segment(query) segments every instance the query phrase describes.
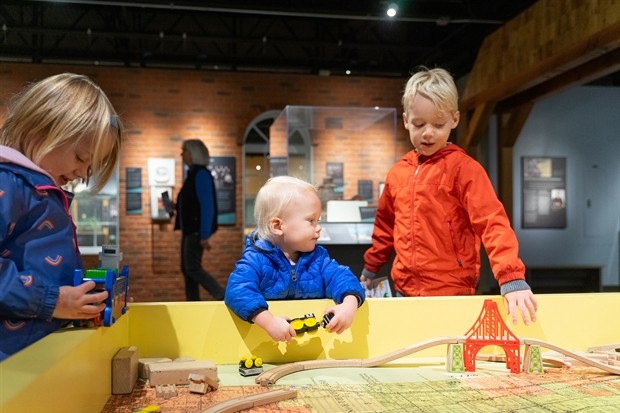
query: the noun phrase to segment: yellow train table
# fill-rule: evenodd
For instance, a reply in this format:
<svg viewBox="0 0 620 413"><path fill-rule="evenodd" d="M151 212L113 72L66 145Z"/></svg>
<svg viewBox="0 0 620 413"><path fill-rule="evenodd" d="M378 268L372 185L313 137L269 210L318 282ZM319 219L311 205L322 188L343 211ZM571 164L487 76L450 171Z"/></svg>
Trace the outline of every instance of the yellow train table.
<svg viewBox="0 0 620 413"><path fill-rule="evenodd" d="M267 388L254 384L255 377L241 378L238 373L239 359L251 354L262 357L266 373L275 365L311 360L371 360L436 338L464 336L479 315L485 299L491 298L498 306L502 319L507 320L502 297L473 296L469 297L371 298L359 309L352 327L341 335L331 334L324 329L302 334L290 344L273 342L263 330L240 320L221 302L177 303L133 303L128 312L111 327L88 329L70 328L53 334L0 363L0 413L58 412L68 413L111 412L130 412L138 406L154 402L161 405L162 412L200 412L217 402L236 396L262 392ZM543 375L510 372L505 363L481 362L475 372L446 372L446 345L433 345L421 351L398 357L383 367L360 366L310 370L279 378L272 388L297 388L299 397L253 411L319 412L498 411L620 411L620 376L592 367L546 368ZM538 321L530 326L507 324L516 337L552 344L556 347L582 353L592 346L620 343L620 293L615 293L538 295ZM202 395L192 395L183 387L176 398L167 400L150 398L155 391L139 383L131 396L111 396L111 360L122 346L138 347L140 357L191 357L197 360L211 360L217 365L220 382L219 390ZM298 317L311 313L320 315L334 303L329 300L270 301L270 309L274 314ZM490 346L481 351L489 355L504 355L502 348Z"/></svg>

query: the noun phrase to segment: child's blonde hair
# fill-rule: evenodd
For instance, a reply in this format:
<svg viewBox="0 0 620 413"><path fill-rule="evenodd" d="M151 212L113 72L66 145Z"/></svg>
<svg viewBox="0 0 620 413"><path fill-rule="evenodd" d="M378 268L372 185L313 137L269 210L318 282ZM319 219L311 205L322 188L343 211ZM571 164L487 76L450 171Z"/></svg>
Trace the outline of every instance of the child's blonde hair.
<svg viewBox="0 0 620 413"><path fill-rule="evenodd" d="M92 163L85 178L87 183L91 176L94 180L93 193L101 190L113 173L119 158L124 131L120 119L103 91L86 76L69 73L58 74L32 84L13 98L8 107L4 125L0 130L0 144L18 150L33 162L38 165L44 156L57 147L74 138L76 146L83 136L93 133L93 142ZM100 153L106 145L102 143L106 139L114 139L110 153L105 157Z"/></svg>
<svg viewBox="0 0 620 413"><path fill-rule="evenodd" d="M419 94L432 101L435 106L437 111L437 115L442 116L449 113L455 113L458 109L458 94L456 86L452 77L446 70L440 68L430 69L422 66L419 71L411 76L406 85L402 100L403 108L406 114L409 105L418 93Z"/></svg>
<svg viewBox="0 0 620 413"><path fill-rule="evenodd" d="M189 140L185 140L183 143L182 148L190 153L191 158L193 164L198 165L208 166L210 162L210 157L208 149L202 141L197 139L193 139Z"/></svg>
<svg viewBox="0 0 620 413"><path fill-rule="evenodd" d="M269 224L272 219L281 216L283 212L293 199L305 191L310 192L318 196L318 191L313 185L295 177L287 176L277 176L279 177L270 178L259 191L255 203L254 215L257 226L258 236L273 242L273 233L271 232Z"/></svg>

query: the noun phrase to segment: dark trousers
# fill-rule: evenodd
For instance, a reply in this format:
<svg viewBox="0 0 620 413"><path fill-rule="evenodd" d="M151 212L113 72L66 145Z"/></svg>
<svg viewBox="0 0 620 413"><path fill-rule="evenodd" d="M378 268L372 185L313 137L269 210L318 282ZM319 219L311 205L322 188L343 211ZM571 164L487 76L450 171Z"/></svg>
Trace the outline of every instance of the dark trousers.
<svg viewBox="0 0 620 413"><path fill-rule="evenodd" d="M181 249L181 267L185 280L187 301L200 301L199 285L201 285L212 295L215 300L224 300L225 289L221 287L214 277L202 268L202 256L204 250L200 243L200 237L197 235L183 235Z"/></svg>

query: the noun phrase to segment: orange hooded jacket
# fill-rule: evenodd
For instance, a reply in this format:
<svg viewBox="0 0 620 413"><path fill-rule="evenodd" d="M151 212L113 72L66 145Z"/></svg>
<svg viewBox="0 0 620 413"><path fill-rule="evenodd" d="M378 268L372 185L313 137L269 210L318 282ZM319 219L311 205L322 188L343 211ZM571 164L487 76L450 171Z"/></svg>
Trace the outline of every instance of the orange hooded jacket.
<svg viewBox="0 0 620 413"><path fill-rule="evenodd" d="M493 272L500 285L513 280L524 280L525 267L518 255L518 241L511 227L503 206L496 196L486 172L480 164L455 145L449 144L430 157L423 157L414 151L409 152L389 170L377 210L372 239L372 247L364 254L365 270L375 273L390 259L393 249L396 253L391 273L395 289L405 296L473 295L479 278L480 262L480 239L488 254Z"/></svg>

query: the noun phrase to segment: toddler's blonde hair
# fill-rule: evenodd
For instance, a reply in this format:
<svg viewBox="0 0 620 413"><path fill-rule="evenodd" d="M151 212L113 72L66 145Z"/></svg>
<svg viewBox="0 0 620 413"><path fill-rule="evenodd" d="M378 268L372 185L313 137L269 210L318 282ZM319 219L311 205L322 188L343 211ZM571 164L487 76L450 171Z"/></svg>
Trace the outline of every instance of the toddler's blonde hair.
<svg viewBox="0 0 620 413"><path fill-rule="evenodd" d="M255 203L254 215L257 226L258 235L262 238L273 242L273 234L270 229L269 223L274 218L281 217L283 212L293 199L306 191L318 195L316 187L300 179L289 176L278 176L268 180L258 193Z"/></svg>

